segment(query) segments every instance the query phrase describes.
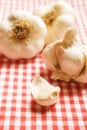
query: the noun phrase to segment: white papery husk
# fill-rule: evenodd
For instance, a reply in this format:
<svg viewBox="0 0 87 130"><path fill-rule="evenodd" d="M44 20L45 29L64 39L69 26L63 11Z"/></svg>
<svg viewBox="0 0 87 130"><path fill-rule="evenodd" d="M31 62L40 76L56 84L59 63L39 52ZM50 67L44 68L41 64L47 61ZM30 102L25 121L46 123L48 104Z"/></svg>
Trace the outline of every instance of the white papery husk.
<svg viewBox="0 0 87 130"><path fill-rule="evenodd" d="M62 80L67 81L71 81L75 80L74 81L86 83L87 81L87 46L81 43L80 40L78 40L76 33L75 28L69 28L66 32L64 37L63 40L57 41L49 45L43 50L43 55L42 53L43 59L48 69L52 71L52 73L51 78L55 80L59 79Z"/></svg>
<svg viewBox="0 0 87 130"><path fill-rule="evenodd" d="M74 10L69 3L64 0L59 0L55 2L46 6L38 8L34 11L34 14L42 18L45 23L47 27L47 36L45 41L46 43L46 45L51 43L59 39L63 38L64 35L67 29L67 28L71 27L76 26L76 12L74 12Z"/></svg>
<svg viewBox="0 0 87 130"><path fill-rule="evenodd" d="M39 75L36 75L33 80L30 86L31 90L31 92L35 101L40 105L44 106L48 106L52 105L56 103L59 97L60 89L58 86L56 87L47 82L46 80Z"/></svg>
<svg viewBox="0 0 87 130"><path fill-rule="evenodd" d="M15 11L8 16L5 21L0 22L0 53L11 59L26 59L34 57L36 54L42 50L44 46L44 42L47 32L46 26L45 25L42 19L37 16L33 15L28 12L19 10L18 10L16 11Z"/></svg>

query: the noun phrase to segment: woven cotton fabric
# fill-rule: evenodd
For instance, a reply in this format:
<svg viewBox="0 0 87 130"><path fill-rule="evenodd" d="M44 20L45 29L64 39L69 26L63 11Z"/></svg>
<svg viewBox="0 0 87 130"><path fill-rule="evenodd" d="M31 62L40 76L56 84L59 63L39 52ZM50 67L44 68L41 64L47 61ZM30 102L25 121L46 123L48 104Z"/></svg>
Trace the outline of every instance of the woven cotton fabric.
<svg viewBox="0 0 87 130"><path fill-rule="evenodd" d="M41 51L37 56L31 59L25 60L16 60L16 61L8 59L4 56L0 54L0 130L87 130L87 84L85 84L73 82L65 83L67 82L57 80L57 81L52 80L50 77L51 72L48 71L43 61L41 55ZM34 100L31 94L30 88L30 84L32 80L36 74L39 74L44 78L50 83L53 85L58 86L62 89L61 90L58 102L54 105L53 106L43 107L37 104ZM13 11L18 9L28 11L32 13L35 8L45 5L49 4L55 1L56 0L0 0L0 19L4 21L7 16ZM87 0L67 0L71 5L73 7L77 14L77 26L79 38L80 38L82 43L87 44Z"/></svg>

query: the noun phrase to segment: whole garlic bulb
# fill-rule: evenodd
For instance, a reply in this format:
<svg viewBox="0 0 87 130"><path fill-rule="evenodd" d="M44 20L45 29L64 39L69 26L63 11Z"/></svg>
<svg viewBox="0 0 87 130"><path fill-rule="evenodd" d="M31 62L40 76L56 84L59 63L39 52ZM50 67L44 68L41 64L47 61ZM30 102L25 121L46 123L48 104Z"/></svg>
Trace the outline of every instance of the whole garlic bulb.
<svg viewBox="0 0 87 130"><path fill-rule="evenodd" d="M49 45L43 50L43 55L42 53L44 61L49 70L53 71L52 72L51 78L55 80L60 79L60 80L69 81L73 80L76 81L81 82L85 82L83 83L87 82L87 46L81 43L80 42L77 37L76 34L75 29L73 28L71 28L67 30L63 39L64 40L58 41Z"/></svg>
<svg viewBox="0 0 87 130"><path fill-rule="evenodd" d="M45 25L42 19L37 16L27 13L29 12L23 11L17 10L19 11L15 11L10 15L9 15L5 21L0 23L0 53L1 53L7 57L11 59L25 59L34 57L37 53L41 51L44 46L44 42L47 32L46 26Z"/></svg>
<svg viewBox="0 0 87 130"><path fill-rule="evenodd" d="M73 9L70 5L69 3L68 3L64 0L60 0L56 1L57 2L51 4L44 7L41 7L35 10L34 13L36 15L42 18L45 23L47 27L47 33L46 42L45 40L46 44L49 44L59 39L62 39L67 29L68 28L74 26L76 26L76 14Z"/></svg>
<svg viewBox="0 0 87 130"><path fill-rule="evenodd" d="M45 79L38 75L36 75L33 80L30 87L31 88L31 92L33 96L33 97L38 104L43 106L47 106L52 105L57 102L58 98L59 98L60 88L59 87L55 87L47 82Z"/></svg>

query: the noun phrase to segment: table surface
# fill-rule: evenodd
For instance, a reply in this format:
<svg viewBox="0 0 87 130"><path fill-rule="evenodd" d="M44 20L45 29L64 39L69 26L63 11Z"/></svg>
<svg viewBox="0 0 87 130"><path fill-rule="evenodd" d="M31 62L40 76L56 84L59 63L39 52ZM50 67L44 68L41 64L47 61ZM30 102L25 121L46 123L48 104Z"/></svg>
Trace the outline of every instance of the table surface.
<svg viewBox="0 0 87 130"><path fill-rule="evenodd" d="M26 60L17 60L19 61L10 60L5 57L1 55L0 56L0 130L87 130L87 84L78 83L72 82L68 83L61 81L55 81L50 79L50 73L45 66L43 62L41 57L41 53L39 53L35 58ZM58 101L55 105L47 107L43 107L38 105L33 99L31 94L29 85L31 81L36 74L40 74L43 77L50 83L56 86L60 85L61 91L60 96ZM34 8L38 7L39 6L48 4L53 2L55 0L0 0L0 16L3 21L9 13L14 10L19 9L20 9L32 12ZM68 0L75 10L77 14L78 20L77 18L77 23L78 33L80 38L82 42L83 43L87 44L87 0Z"/></svg>

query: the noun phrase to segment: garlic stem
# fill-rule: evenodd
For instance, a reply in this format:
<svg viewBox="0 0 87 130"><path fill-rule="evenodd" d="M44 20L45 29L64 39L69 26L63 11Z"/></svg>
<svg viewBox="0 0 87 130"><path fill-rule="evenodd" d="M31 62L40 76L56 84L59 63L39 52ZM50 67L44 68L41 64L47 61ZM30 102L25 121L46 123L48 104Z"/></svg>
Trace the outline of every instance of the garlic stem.
<svg viewBox="0 0 87 130"><path fill-rule="evenodd" d="M15 42L24 43L25 43L25 40L29 38L30 36L31 38L32 30L33 30L31 25L30 25L28 20L26 19L21 19L23 20L18 20L14 21L12 25L12 30L8 33L11 33L9 35L9 39L10 39Z"/></svg>

